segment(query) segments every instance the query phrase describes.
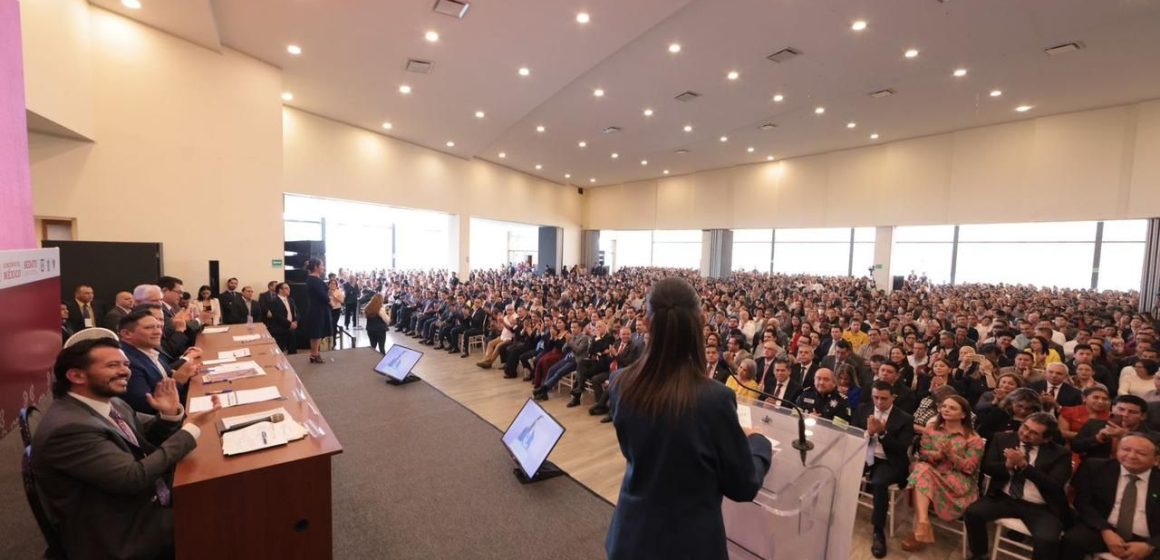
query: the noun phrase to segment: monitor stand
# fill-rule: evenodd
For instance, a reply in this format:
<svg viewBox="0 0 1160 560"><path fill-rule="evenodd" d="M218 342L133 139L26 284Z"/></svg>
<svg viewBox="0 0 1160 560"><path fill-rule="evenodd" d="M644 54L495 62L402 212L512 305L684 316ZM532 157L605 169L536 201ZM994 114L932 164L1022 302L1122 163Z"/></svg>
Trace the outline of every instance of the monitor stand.
<svg viewBox="0 0 1160 560"><path fill-rule="evenodd" d="M419 377L412 374L408 374L403 380L399 381L387 376L386 383L390 385L402 385L422 380Z"/></svg>
<svg viewBox="0 0 1160 560"><path fill-rule="evenodd" d="M529 484L553 478L567 474L564 471L549 461L544 461L533 477L530 478L526 476L522 469L517 466L513 470L518 480L523 484Z"/></svg>

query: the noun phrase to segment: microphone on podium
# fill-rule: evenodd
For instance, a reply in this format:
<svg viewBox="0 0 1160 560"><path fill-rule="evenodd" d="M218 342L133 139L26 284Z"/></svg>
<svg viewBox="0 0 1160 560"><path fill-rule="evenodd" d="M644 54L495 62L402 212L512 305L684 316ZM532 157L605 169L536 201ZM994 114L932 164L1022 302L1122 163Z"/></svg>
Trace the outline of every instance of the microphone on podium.
<svg viewBox="0 0 1160 560"><path fill-rule="evenodd" d="M804 410L793 402L788 400L747 385L738 378L731 370L729 374L739 386L757 393L764 397L772 399L787 406L796 412L798 416L798 439L792 442L791 446L795 449L799 450L803 466L805 465L807 452L814 448L814 444L806 439L805 414Z"/></svg>

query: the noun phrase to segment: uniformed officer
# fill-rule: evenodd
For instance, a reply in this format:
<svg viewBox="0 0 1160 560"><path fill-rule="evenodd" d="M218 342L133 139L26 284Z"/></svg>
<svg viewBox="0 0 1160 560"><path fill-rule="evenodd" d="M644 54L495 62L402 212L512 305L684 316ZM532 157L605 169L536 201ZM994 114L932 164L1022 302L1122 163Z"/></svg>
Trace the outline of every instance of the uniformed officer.
<svg viewBox="0 0 1160 560"><path fill-rule="evenodd" d="M847 422L851 419L847 399L838 392L834 374L831 369L821 368L814 373L814 387L804 390L798 398L797 403L806 413L812 413L827 419L841 418Z"/></svg>

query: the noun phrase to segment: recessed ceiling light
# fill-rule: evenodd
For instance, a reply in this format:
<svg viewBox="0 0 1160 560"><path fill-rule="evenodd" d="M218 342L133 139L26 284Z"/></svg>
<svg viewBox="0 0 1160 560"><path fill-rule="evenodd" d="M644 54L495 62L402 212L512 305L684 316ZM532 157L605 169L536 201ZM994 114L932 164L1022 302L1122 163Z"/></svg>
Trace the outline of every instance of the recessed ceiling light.
<svg viewBox="0 0 1160 560"><path fill-rule="evenodd" d="M475 111L474 116L478 119L483 119L485 116L485 112L483 111Z"/></svg>
<svg viewBox="0 0 1160 560"><path fill-rule="evenodd" d="M692 125L685 125L683 128L684 132L688 133L692 131L693 129Z"/></svg>
<svg viewBox="0 0 1160 560"><path fill-rule="evenodd" d="M438 33L432 30L433 31L427 31L424 36L427 41L433 43L438 41L440 37Z"/></svg>
<svg viewBox="0 0 1160 560"><path fill-rule="evenodd" d="M522 67L518 69L518 74L525 77L530 75L530 69L526 67Z"/></svg>
<svg viewBox="0 0 1160 560"><path fill-rule="evenodd" d="M578 23L585 24L590 21L590 15L585 12L581 12L576 15L576 20Z"/></svg>
<svg viewBox="0 0 1160 560"><path fill-rule="evenodd" d="M661 172L665 175L667 175L669 174L669 170L667 169L665 169Z"/></svg>
<svg viewBox="0 0 1160 560"><path fill-rule="evenodd" d="M872 140L876 140L879 138L879 134L877 133L873 133L870 135L870 139Z"/></svg>
<svg viewBox="0 0 1160 560"><path fill-rule="evenodd" d="M727 79L732 80L737 80L739 77L739 73L736 71L729 71L727 75Z"/></svg>
<svg viewBox="0 0 1160 560"><path fill-rule="evenodd" d="M447 141L446 144L446 146L450 148L455 146L455 142L453 141Z"/></svg>
<svg viewBox="0 0 1160 560"><path fill-rule="evenodd" d="M546 128L542 125L538 125L535 130L536 130L537 133L541 133L545 132Z"/></svg>
<svg viewBox="0 0 1160 560"><path fill-rule="evenodd" d="M302 50L300 46L292 44L287 46L287 52L292 55L296 56L301 54Z"/></svg>
<svg viewBox="0 0 1160 560"><path fill-rule="evenodd" d="M595 183L596 179L594 178L590 178L589 181L591 183Z"/></svg>
<svg viewBox="0 0 1160 560"><path fill-rule="evenodd" d="M122 5L126 8L134 10L140 9L143 6L139 0L122 0Z"/></svg>
<svg viewBox="0 0 1160 560"><path fill-rule="evenodd" d="M995 89L997 90L992 90L989 94L990 97L997 97L1001 96L1003 92L1001 90Z"/></svg>
<svg viewBox="0 0 1160 560"><path fill-rule="evenodd" d="M500 159L504 159L507 157L506 152L500 152L499 151L498 156Z"/></svg>
<svg viewBox="0 0 1160 560"><path fill-rule="evenodd" d="M587 145L586 141L582 141L584 140L578 142L578 146L581 148L585 148Z"/></svg>
<svg viewBox="0 0 1160 560"><path fill-rule="evenodd" d="M856 122L848 122L846 126L848 129L852 129L856 128L857 124Z"/></svg>
<svg viewBox="0 0 1160 560"><path fill-rule="evenodd" d="M772 155L768 155L766 158L767 161L772 161L774 160L774 156Z"/></svg>
<svg viewBox="0 0 1160 560"><path fill-rule="evenodd" d="M610 157L613 159L615 159L619 158L619 154L615 152L613 152Z"/></svg>
<svg viewBox="0 0 1160 560"><path fill-rule="evenodd" d="M755 148L751 146L747 147L747 152L749 153L753 153L755 150Z"/></svg>
<svg viewBox="0 0 1160 560"><path fill-rule="evenodd" d="M916 49L912 48L905 51L904 54L905 58L913 59L917 57L920 52Z"/></svg>
<svg viewBox="0 0 1160 560"><path fill-rule="evenodd" d="M814 109L815 114L820 115L825 113L825 108L821 106L819 106Z"/></svg>
<svg viewBox="0 0 1160 560"><path fill-rule="evenodd" d="M281 99L284 101L291 101L295 98L291 92L283 92L281 95Z"/></svg>
<svg viewBox="0 0 1160 560"><path fill-rule="evenodd" d="M851 29L855 31L861 31L866 29L867 25L866 21L862 20L857 20L852 23Z"/></svg>
<svg viewBox="0 0 1160 560"><path fill-rule="evenodd" d="M654 113L653 109L649 108L645 108L643 112L644 116L649 117L651 117Z"/></svg>
<svg viewBox="0 0 1160 560"><path fill-rule="evenodd" d="M412 90L411 86L407 85L401 85L399 88L399 92L403 94L409 94L413 91Z"/></svg>
<svg viewBox="0 0 1160 560"><path fill-rule="evenodd" d="M603 89L599 88L598 88L593 91L594 96L598 97L602 97L605 93Z"/></svg>
<svg viewBox="0 0 1160 560"><path fill-rule="evenodd" d="M1021 105L1017 107L1014 109L1018 112L1026 112L1032 109L1033 107L1034 106L1026 105Z"/></svg>
<svg viewBox="0 0 1160 560"><path fill-rule="evenodd" d="M387 130L391 130L393 127L392 123L388 122L383 122L381 126L383 129Z"/></svg>
<svg viewBox="0 0 1160 560"><path fill-rule="evenodd" d="M640 162L642 166L646 166L648 165L648 161L646 160L641 160L641 162Z"/></svg>
<svg viewBox="0 0 1160 560"><path fill-rule="evenodd" d="M728 137L726 136L721 136L719 139L720 142L726 142L728 141Z"/></svg>
<svg viewBox="0 0 1160 560"><path fill-rule="evenodd" d="M963 77L967 75L967 69L963 68L958 68L953 71L953 76L956 77Z"/></svg>
<svg viewBox="0 0 1160 560"><path fill-rule="evenodd" d="M572 176L568 173L567 172L564 176L565 179L570 179L571 177Z"/></svg>
<svg viewBox="0 0 1160 560"><path fill-rule="evenodd" d="M536 164L535 167L536 170L541 170L543 166L541 165L543 164Z"/></svg>
<svg viewBox="0 0 1160 560"><path fill-rule="evenodd" d="M668 46L668 51L671 53L675 54L680 52L682 48L680 44L678 43L673 43Z"/></svg>
<svg viewBox="0 0 1160 560"><path fill-rule="evenodd" d="M784 101L784 96L781 94L776 94L772 97L773 102L779 103L783 101Z"/></svg>

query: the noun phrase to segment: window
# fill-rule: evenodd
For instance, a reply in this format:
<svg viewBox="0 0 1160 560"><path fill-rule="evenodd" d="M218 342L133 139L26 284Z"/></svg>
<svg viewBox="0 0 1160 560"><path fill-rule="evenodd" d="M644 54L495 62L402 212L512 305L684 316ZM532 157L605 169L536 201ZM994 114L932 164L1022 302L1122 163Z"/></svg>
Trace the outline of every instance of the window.
<svg viewBox="0 0 1160 560"><path fill-rule="evenodd" d="M1090 288L1097 222L1030 223L969 225L960 226L958 256L955 278L955 284L984 283L1030 284L1038 286L1054 286L1064 288Z"/></svg>
<svg viewBox="0 0 1160 560"><path fill-rule="evenodd" d="M600 245L605 254L605 265L612 271L627 267L646 267L652 265L653 232L649 230L607 230L601 232L601 238Z"/></svg>
<svg viewBox="0 0 1160 560"><path fill-rule="evenodd" d="M732 260L732 271L755 271L769 274L772 268L771 258L773 245L773 229L739 229L733 231Z"/></svg>
<svg viewBox="0 0 1160 560"><path fill-rule="evenodd" d="M944 226L901 226L894 228L891 262L891 276L907 276L912 273L918 276L925 276L933 283L949 283L951 279L951 266L955 225Z"/></svg>
<svg viewBox="0 0 1160 560"><path fill-rule="evenodd" d="M1147 231L1147 220L1104 221L1103 233L1100 249L1100 260L1098 270L1097 290L1140 290L1145 250L1145 242Z"/></svg>
<svg viewBox="0 0 1160 560"><path fill-rule="evenodd" d="M538 226L507 222L502 222L476 218L471 218L470 223L470 264L472 270L492 269L526 261L529 256L535 264L538 253Z"/></svg>
<svg viewBox="0 0 1160 560"><path fill-rule="evenodd" d="M701 263L702 241L703 234L701 230L655 230L653 234L652 265L659 267L684 268L700 268Z"/></svg>
<svg viewBox="0 0 1160 560"><path fill-rule="evenodd" d="M773 254L773 272L783 274L802 274L847 276L850 270L851 228L804 228L800 229L779 229L775 231Z"/></svg>

